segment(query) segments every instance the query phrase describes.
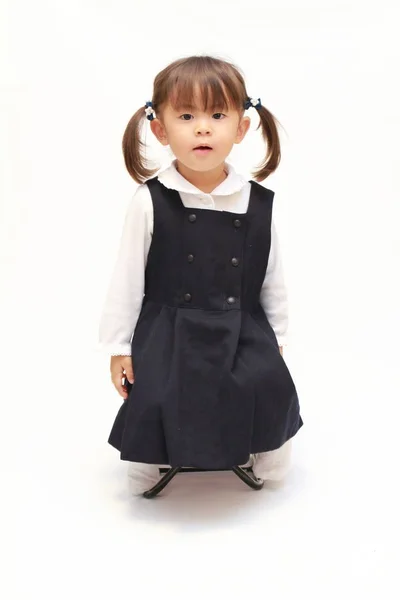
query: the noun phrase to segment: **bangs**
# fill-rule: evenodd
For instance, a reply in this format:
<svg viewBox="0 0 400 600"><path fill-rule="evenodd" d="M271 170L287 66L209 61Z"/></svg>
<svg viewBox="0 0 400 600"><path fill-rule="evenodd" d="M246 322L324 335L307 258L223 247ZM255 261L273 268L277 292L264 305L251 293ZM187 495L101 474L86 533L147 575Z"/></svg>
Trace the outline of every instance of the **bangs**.
<svg viewBox="0 0 400 600"><path fill-rule="evenodd" d="M240 103L228 92L231 90L225 90L220 81L210 82L204 83L191 80L189 81L180 80L174 84L168 96L170 104L175 111L183 109L200 109L205 112L209 111L227 111L231 109L238 109Z"/></svg>
<svg viewBox="0 0 400 600"><path fill-rule="evenodd" d="M243 82L240 75L233 66L217 61L211 61L204 57L196 57L195 62L193 59L181 62L171 69L160 86L160 104L169 103L176 112L185 109L201 109L205 112L212 111L244 110L245 94Z"/></svg>

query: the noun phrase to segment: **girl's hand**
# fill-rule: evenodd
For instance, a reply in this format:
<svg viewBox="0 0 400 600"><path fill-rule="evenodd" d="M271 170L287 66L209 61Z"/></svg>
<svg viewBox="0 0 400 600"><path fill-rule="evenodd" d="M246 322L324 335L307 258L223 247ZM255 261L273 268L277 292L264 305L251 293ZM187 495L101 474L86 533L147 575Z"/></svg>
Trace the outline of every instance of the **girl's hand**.
<svg viewBox="0 0 400 600"><path fill-rule="evenodd" d="M279 350L282 357L283 355L283 346L279 346Z"/></svg>
<svg viewBox="0 0 400 600"><path fill-rule="evenodd" d="M122 380L125 376L131 384L134 382L134 376L131 356L111 356L110 365L110 369L112 382L120 395L125 399L128 397L127 386L122 385Z"/></svg>

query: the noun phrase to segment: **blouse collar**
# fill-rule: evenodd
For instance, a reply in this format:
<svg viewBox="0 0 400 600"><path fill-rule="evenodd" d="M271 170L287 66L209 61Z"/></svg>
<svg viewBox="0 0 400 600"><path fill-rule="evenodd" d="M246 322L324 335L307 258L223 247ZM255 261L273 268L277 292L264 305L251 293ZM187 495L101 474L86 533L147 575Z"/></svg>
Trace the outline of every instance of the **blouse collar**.
<svg viewBox="0 0 400 600"><path fill-rule="evenodd" d="M177 171L176 164L176 159L174 159L170 165L158 174L158 179L165 187L186 193L199 195L204 193L186 179ZM210 194L223 196L226 195L230 195L241 190L248 182L245 178L236 172L232 164L225 161L225 166L228 172L228 175L225 180L214 189Z"/></svg>

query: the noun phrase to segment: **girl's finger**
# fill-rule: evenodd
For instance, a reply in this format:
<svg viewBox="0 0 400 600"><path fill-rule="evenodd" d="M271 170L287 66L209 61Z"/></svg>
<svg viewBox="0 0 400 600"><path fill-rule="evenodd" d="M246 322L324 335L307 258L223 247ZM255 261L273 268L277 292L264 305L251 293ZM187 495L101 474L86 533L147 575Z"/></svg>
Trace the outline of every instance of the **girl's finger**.
<svg viewBox="0 0 400 600"><path fill-rule="evenodd" d="M114 382L114 385L121 397L126 398L127 398L128 395L126 386L123 385L121 381L117 382Z"/></svg>

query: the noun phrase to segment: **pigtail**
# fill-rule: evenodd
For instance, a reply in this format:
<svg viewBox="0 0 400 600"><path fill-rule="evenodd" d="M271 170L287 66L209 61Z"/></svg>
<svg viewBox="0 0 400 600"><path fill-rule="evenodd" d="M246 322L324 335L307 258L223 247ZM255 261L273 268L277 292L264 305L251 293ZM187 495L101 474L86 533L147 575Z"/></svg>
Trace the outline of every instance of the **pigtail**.
<svg viewBox="0 0 400 600"><path fill-rule="evenodd" d="M126 167L130 175L137 183L142 184L156 173L158 169L152 169L148 168L145 153L146 144L141 140L141 132L144 125L146 125L146 120L145 107L138 110L131 118L126 128L123 136L122 145L123 154Z"/></svg>
<svg viewBox="0 0 400 600"><path fill-rule="evenodd" d="M279 123L272 113L263 105L258 108L260 120L257 130L261 127L262 129L262 135L267 147L267 152L264 160L256 171L252 173L252 175L256 181L260 182L267 178L272 173L276 170L280 162L281 156L280 143L277 125Z"/></svg>

